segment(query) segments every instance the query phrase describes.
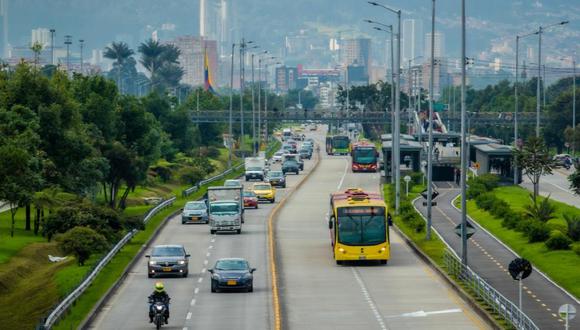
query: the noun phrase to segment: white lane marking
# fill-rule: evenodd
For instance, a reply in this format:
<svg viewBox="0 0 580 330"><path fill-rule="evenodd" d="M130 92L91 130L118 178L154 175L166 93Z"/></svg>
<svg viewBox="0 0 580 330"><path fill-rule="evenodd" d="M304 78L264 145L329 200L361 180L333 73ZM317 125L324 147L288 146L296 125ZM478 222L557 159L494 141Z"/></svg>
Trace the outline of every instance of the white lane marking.
<svg viewBox="0 0 580 330"><path fill-rule="evenodd" d="M340 189L343 183L345 178L348 171L348 165L349 165L347 160L345 160L345 167L344 172L340 181L337 187L337 190L341 190Z"/></svg>
<svg viewBox="0 0 580 330"><path fill-rule="evenodd" d="M194 306L196 302L196 299L192 299L190 303L190 306Z"/></svg>
<svg viewBox="0 0 580 330"><path fill-rule="evenodd" d="M187 320L191 319L192 315L192 313L190 312L188 312L186 318Z"/></svg>
<svg viewBox="0 0 580 330"><path fill-rule="evenodd" d="M215 238L212 238L211 241L212 243L215 242Z"/></svg>
<svg viewBox="0 0 580 330"><path fill-rule="evenodd" d="M204 280L203 279L201 276L198 280L198 283L200 283Z"/></svg>
<svg viewBox="0 0 580 330"><path fill-rule="evenodd" d="M207 265L208 264L208 260L204 260L204 265Z"/></svg>
<svg viewBox="0 0 580 330"><path fill-rule="evenodd" d="M194 293L194 294L198 294L199 292L199 288L195 288Z"/></svg>
<svg viewBox="0 0 580 330"><path fill-rule="evenodd" d="M189 328L185 327L181 330L189 330L187 329Z"/></svg>
<svg viewBox="0 0 580 330"><path fill-rule="evenodd" d="M414 312L406 313L401 314L401 315L390 316L387 318L406 317L426 317L430 315L446 314L453 313L460 313L463 311L460 309L447 309L449 310L444 310L428 312L422 311L424 310Z"/></svg>
<svg viewBox="0 0 580 330"><path fill-rule="evenodd" d="M213 245L211 245L207 248L210 249L214 248L213 247Z"/></svg>
<svg viewBox="0 0 580 330"><path fill-rule="evenodd" d="M201 271L202 274L206 272L206 268L203 268Z"/></svg>
<svg viewBox="0 0 580 330"><path fill-rule="evenodd" d="M351 269L354 276L366 300L382 330L388 330L382 316L381 315L371 297L365 285L356 268L352 267Z"/></svg>
<svg viewBox="0 0 580 330"><path fill-rule="evenodd" d="M207 254L206 252L206 257L208 257L212 254L209 252Z"/></svg>

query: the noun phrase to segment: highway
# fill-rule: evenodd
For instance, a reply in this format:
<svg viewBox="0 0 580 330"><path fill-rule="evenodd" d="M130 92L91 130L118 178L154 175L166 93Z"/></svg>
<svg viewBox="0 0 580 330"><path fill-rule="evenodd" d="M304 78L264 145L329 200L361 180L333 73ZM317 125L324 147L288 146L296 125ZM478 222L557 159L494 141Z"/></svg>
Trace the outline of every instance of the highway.
<svg viewBox="0 0 580 330"><path fill-rule="evenodd" d="M324 155L319 167L282 208L278 216L276 237L282 315L284 329L395 329L412 328L435 329L486 329L485 325L454 292L425 265L419 260L395 233L391 231L393 257L388 266L336 266L331 254L326 218L329 193L346 187L357 186L378 191L379 177L373 174L353 174L347 171L348 157L328 157ZM288 175L288 189L277 189L277 200L275 204L261 203L259 210L246 210L246 221L241 235L227 234L210 235L207 225L182 225L178 216L171 219L152 244L183 244L190 255L190 274L188 278L162 278L171 297L171 317L167 329L274 329L274 322L267 242L267 221L273 209L306 174L310 172L316 160L306 161L305 170L298 176ZM92 329L145 329L149 327L147 297L158 279L147 279L146 266L147 259L143 258L135 266L119 288L90 325ZM220 257L245 257L256 269L253 293L210 293L208 269ZM320 133L316 137L321 147L323 138ZM401 315L421 311L426 314Z"/></svg>
<svg viewBox="0 0 580 330"><path fill-rule="evenodd" d="M147 262L146 258L137 263L115 294L103 308L89 328L94 329L142 329L155 326L148 324L148 311L147 296L152 293L155 281L162 281L171 299L169 324L163 328L173 329L271 329L273 324L272 307L272 294L269 269L267 241L267 221L273 209L299 181L303 179L315 163L314 156L312 161L305 160L305 170L298 175L291 174L287 175L287 189L277 188L276 203L260 203L258 210L247 209L241 235L222 233L210 235L208 226L203 224L182 225L180 215L172 218L151 245L166 244L183 244L187 252L191 254L188 278L173 278L149 279L146 272ZM207 269L212 267L216 260L223 257L244 257L258 270L254 273L254 292L210 293L210 279ZM244 183L246 188L252 187L253 182ZM273 165L274 170L281 165Z"/></svg>
<svg viewBox="0 0 580 330"><path fill-rule="evenodd" d="M569 171L564 168L557 168L553 169L552 174L542 176L540 180L540 187L539 191L540 195L545 197L549 195L551 199L562 202L575 207L580 206L580 196L574 194L572 190L570 190L570 183L567 177L575 172L573 166ZM528 177L524 174L522 178L524 181L520 185L533 193L533 186Z"/></svg>
<svg viewBox="0 0 580 330"><path fill-rule="evenodd" d="M282 310L284 328L295 329L487 329L486 324L426 265L418 258L395 232L391 229L392 257L387 266L372 264L337 266L332 256L327 220L329 209L329 193L352 187L359 187L376 192L380 190L380 174L351 173L349 158L345 156L327 156L321 151L322 157L319 167L296 193L292 195L277 218L277 238Z"/></svg>

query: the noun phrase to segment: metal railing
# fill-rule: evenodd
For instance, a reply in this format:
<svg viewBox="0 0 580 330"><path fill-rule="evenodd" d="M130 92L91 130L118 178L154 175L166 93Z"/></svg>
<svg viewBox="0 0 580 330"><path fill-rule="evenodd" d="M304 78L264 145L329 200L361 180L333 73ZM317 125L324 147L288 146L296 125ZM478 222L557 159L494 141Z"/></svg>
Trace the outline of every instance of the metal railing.
<svg viewBox="0 0 580 330"><path fill-rule="evenodd" d="M517 329L528 330L537 330L539 329L529 317L524 313L513 303L468 267L461 263L460 259L452 252L446 249L444 255L444 262L449 274L455 277L469 288L477 297L481 299L489 306L490 306L497 315Z"/></svg>
<svg viewBox="0 0 580 330"><path fill-rule="evenodd" d="M129 232L103 257L79 285L58 304L50 313L42 323L36 329L51 329L52 327L68 310L91 284L100 272L112 259L136 234L138 230L134 229ZM176 200L176 196L162 202L148 211L143 220L144 223L148 223L152 218L162 210L171 205Z"/></svg>

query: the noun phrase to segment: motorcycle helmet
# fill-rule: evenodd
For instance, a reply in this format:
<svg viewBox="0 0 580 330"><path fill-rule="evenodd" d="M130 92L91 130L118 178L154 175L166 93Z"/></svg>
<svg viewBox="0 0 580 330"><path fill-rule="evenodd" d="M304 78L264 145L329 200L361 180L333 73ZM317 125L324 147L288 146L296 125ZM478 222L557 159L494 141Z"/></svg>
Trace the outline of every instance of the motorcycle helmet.
<svg viewBox="0 0 580 330"><path fill-rule="evenodd" d="M155 285L155 291L158 292L163 292L164 290L164 284L161 282L156 282Z"/></svg>

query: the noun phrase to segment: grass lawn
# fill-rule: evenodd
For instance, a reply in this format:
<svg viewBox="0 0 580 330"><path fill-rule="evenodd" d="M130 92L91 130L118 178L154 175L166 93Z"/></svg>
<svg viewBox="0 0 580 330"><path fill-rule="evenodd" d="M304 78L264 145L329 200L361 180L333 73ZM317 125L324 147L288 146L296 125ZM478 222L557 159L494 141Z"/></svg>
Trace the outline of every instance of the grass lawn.
<svg viewBox="0 0 580 330"><path fill-rule="evenodd" d="M6 263L9 259L15 255L26 246L35 242L41 242L45 240L43 237L34 235L33 231L25 231L25 212L24 208L20 208L17 212L15 219L15 232L14 237L10 237L11 219L11 212L7 211L0 213L0 265ZM34 216L32 213L32 219Z"/></svg>
<svg viewBox="0 0 580 330"><path fill-rule="evenodd" d="M529 243L526 237L521 233L514 230L507 229L501 226L501 220L496 218L487 212L478 208L473 200L468 202L467 206L469 215L481 225L521 256L529 260L535 266L575 296L580 298L580 257L571 250L563 251L552 251L548 250L543 242L533 243ZM496 188L494 191L499 198L509 203L514 210L519 211L523 211L529 203L528 193L525 189L518 187L511 186ZM557 208L556 215L556 219L550 220L549 225L553 227L565 226L565 222L562 217L562 214L569 213L580 214L580 210L565 204L553 201Z"/></svg>

